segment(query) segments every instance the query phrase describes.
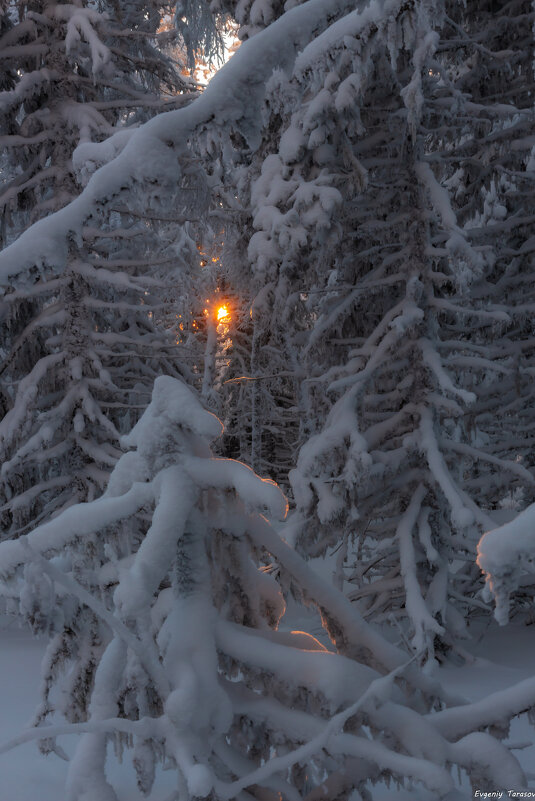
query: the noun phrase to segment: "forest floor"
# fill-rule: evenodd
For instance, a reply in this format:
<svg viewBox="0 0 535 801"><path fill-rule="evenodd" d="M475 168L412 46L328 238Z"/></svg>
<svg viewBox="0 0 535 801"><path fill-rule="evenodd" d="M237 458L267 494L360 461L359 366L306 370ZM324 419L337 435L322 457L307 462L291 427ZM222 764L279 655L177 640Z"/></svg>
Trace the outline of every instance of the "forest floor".
<svg viewBox="0 0 535 801"><path fill-rule="evenodd" d="M448 664L440 669L437 676L447 688L474 701L532 675L535 668L535 627L513 622L503 629L493 622L484 631L480 631L466 645L466 650L474 656L474 663L461 665ZM21 732L31 719L38 700L40 677L40 662L45 646L44 640L34 639L28 631L18 629L14 623L0 620L0 745ZM63 801L65 794L64 786L68 763L53 755L46 757L39 753L35 743L28 743L0 756L0 801ZM531 785L535 784L535 729L524 715L513 723L508 743L523 747L515 752L526 772L532 775ZM115 758L110 759L109 779L117 791L120 801L142 801L143 797L136 788L129 756L126 752L122 766ZM376 787L373 796L375 801L429 801L429 794L418 788ZM160 772L150 801L167 801L173 790L173 772ZM72 753L75 744L74 738L65 736L57 739L67 753ZM468 786L460 785L459 801L474 798ZM293 622L305 629L307 618ZM317 634L316 625L311 625L312 633Z"/></svg>

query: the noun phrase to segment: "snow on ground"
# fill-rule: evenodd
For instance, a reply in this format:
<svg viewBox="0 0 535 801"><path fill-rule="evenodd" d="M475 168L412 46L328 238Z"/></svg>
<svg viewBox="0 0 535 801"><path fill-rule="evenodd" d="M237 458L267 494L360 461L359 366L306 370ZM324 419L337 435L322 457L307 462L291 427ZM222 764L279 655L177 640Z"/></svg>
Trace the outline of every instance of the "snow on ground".
<svg viewBox="0 0 535 801"><path fill-rule="evenodd" d="M440 678L447 688L474 700L533 675L535 663L535 627L516 623L500 628L493 620L488 628L475 634L467 649L474 657L474 663L461 666L449 665L440 669ZM0 619L0 744L21 732L32 716L38 697L40 660L44 650L44 641L35 639L26 631L18 629L15 623ZM64 797L64 784L68 764L54 756L44 757L38 751L35 744L29 743L0 756L0 801L61 801ZM515 752L527 773L535 779L535 729L524 716L512 724L509 744L528 746ZM122 766L113 761L109 778L117 791L120 801L141 801L142 797L136 789L128 753ZM403 789L376 787L373 801L428 801L425 792L416 787ZM173 775L170 771L159 775L151 801L166 801L173 789ZM295 619L296 627L313 629L312 634L319 634L314 616ZM72 753L73 738L63 737L57 740L68 753ZM457 799L472 799L471 791L464 786Z"/></svg>
<svg viewBox="0 0 535 801"><path fill-rule="evenodd" d="M491 693L533 676L535 668L535 625L526 625L522 622L513 622L502 628L493 619L488 627L478 633L465 649L475 656L474 664L459 667L449 666L441 669L441 679L448 689L455 690L471 700L477 700ZM535 726L529 722L528 718L526 713L512 722L508 744L526 746L514 751L528 777L531 789L535 789Z"/></svg>
<svg viewBox="0 0 535 801"><path fill-rule="evenodd" d="M0 745L19 734L31 720L38 700L40 677L40 663L45 647L45 641L33 638L29 631L18 629L15 623L0 619ZM39 753L36 743L29 743L18 747L0 756L0 801L63 801L65 794L65 781L68 763L53 755L46 757ZM144 799L137 789L128 753L122 765L112 758L109 777L117 792L120 801L140 801ZM171 771L159 775L150 801L167 801L173 789L173 775ZM73 737L58 737L58 742L69 755L73 753Z"/></svg>
<svg viewBox="0 0 535 801"><path fill-rule="evenodd" d="M10 626L4 622L0 631L0 739L2 743L19 733L30 720L37 700L40 661L44 648L44 643L34 639L26 632ZM57 801L62 798L65 764L55 760L47 759L38 752L34 744L28 744L0 756L0 798L4 801L50 801Z"/></svg>

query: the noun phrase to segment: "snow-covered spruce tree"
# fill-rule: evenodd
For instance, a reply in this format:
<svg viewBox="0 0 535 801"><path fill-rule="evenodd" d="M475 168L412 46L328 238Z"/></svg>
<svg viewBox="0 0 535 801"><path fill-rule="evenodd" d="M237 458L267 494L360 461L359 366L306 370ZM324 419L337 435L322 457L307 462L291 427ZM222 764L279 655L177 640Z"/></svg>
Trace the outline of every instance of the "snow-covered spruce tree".
<svg viewBox="0 0 535 801"><path fill-rule="evenodd" d="M466 355L482 377L470 420L474 435L497 465L505 458L533 473L533 408L531 375L533 362L532 308L533 220L529 198L533 193L535 177L532 145L527 134L534 122L533 95L535 79L533 62L535 11L531 3L519 2L481 5L465 19L464 47L474 37L477 47L459 72L457 86L461 92L470 91L471 108L478 114L471 134L458 139L449 155L452 163L457 165L447 183L468 237L490 255L489 268L470 292L476 305L506 312L508 319L498 327L472 329ZM531 511L527 510L518 519L483 538L478 547L478 563L486 574L487 586L496 597L496 618L503 624L511 614L532 609L534 593L528 539L523 532ZM464 482L471 492L483 496L489 508L499 509L494 525L509 519L534 498L533 484L508 480L506 472L490 474L478 468ZM492 359L493 370L484 369Z"/></svg>
<svg viewBox="0 0 535 801"><path fill-rule="evenodd" d="M3 283L2 326L2 395L0 503L1 537L14 537L67 505L99 495L120 452L117 446L120 432L128 429L148 402L154 377L162 372L177 374L171 339L154 325L172 300L167 286L184 260L176 251L188 249L188 236L182 231L171 236L160 220L144 219L138 208L111 210L108 220L87 226L77 239L58 249L51 264L12 273ZM18 65L16 82L2 96L5 123L17 119L17 133L7 133L3 140L10 155L6 169L15 173L3 196L9 239L33 220L64 204L78 192L75 173L84 183L100 163L91 143L118 130L106 149L121 147L138 123L166 105L165 91L176 93L170 107L185 103L185 82L166 56L153 45L159 18L156 7L134 3L117 10L122 19L111 20L107 11L48 3L43 10L11 7L11 16L20 17L7 34L4 55Z"/></svg>
<svg viewBox="0 0 535 801"><path fill-rule="evenodd" d="M261 275L271 299L258 325L273 342L286 341L286 366L296 365L295 374L305 379L295 391L304 439L325 423L324 432L304 444L292 482L299 512L292 522L300 547L310 555L323 554L330 545L339 548L337 582L342 582L348 547L356 545L357 566L350 579L358 585L351 597L364 603L368 617L406 619L415 648L431 656L437 634L447 644L464 630L464 612L481 609L474 558L478 535L493 524L489 513L508 490L534 487L533 475L503 446L499 453L477 425L478 415L496 397L503 374L511 374L488 341L503 333L512 317L491 292L496 256L486 242L472 239L466 222L470 214L456 188L462 171L467 175L489 120L502 130L517 112L521 132L532 116L493 97L476 107L467 94L471 83L478 98L483 66L465 75L479 54L478 20L448 4L372 4L351 19L343 18L301 53L289 81L287 72L274 74L268 87L268 107L263 146L257 151L247 175L255 230L247 250L255 272L252 285ZM485 178L481 175L475 188L474 210ZM502 56L482 53L493 65ZM502 151L495 156L495 170L500 168ZM460 25L466 29L459 45Z"/></svg>
<svg viewBox="0 0 535 801"><path fill-rule="evenodd" d="M212 457L208 442L221 434L221 426L184 384L167 376L156 380L151 404L123 443L132 449L119 459L102 498L72 508L18 540L0 544L0 572L7 583L25 573L24 609L39 616L52 637L44 665L43 700L34 726L3 748L40 738L47 749L63 753L55 738L66 733L80 736L68 769L67 801L116 801L116 794L106 777L107 745L111 740L119 752L130 747L140 790L150 794L158 762L176 771L176 799L210 798L216 801L287 798L292 801L327 797L335 801L370 797L375 782L390 778L422 784L431 798L442 798L455 790L449 767L463 768L476 786L523 789L526 781L515 758L489 734L471 729L487 726L533 702L533 687L496 701L456 707L425 717L411 708L416 697L439 700L441 689L405 661L405 655L374 631L335 587L319 578L271 527L264 514L276 520L286 514L286 500L273 481L262 480L241 463ZM322 612L325 625L345 646L347 657L328 650L308 634L277 630L285 605L280 588L264 566L276 558L282 577ZM68 721L48 720L52 712L62 713Z"/></svg>
<svg viewBox="0 0 535 801"><path fill-rule="evenodd" d="M99 496L106 484L109 471L120 454L119 436L131 426L149 401L151 384L159 373L179 374L174 336L156 323L174 299L165 297L170 281L183 263L173 241L165 248L157 228L149 239L147 225L139 226L116 214L116 224L93 231L86 229L86 246L82 253L72 244L66 267L59 275L27 284L18 276L19 289L10 290L4 297L4 305L21 308L26 300L39 303L40 314L30 321L5 355L2 376L4 391L10 394L10 404L0 424L0 446L2 457L0 476L2 538L16 537L70 505ZM9 317L4 323L9 334ZM132 253L137 245L137 259Z"/></svg>

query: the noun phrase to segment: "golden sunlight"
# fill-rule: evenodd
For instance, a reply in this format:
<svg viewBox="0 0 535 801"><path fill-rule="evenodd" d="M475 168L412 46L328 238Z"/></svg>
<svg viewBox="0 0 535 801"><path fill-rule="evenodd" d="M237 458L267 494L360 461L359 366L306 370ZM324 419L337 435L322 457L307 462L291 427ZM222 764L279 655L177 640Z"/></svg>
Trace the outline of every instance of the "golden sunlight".
<svg viewBox="0 0 535 801"><path fill-rule="evenodd" d="M218 307L216 315L218 323L229 323L231 315L226 304L222 306Z"/></svg>

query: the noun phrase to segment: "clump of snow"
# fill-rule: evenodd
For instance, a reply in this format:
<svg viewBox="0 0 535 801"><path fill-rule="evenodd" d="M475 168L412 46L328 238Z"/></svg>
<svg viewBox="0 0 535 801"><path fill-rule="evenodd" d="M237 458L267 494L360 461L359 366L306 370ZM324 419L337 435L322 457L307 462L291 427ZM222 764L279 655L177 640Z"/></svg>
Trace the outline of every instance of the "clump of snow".
<svg viewBox="0 0 535 801"><path fill-rule="evenodd" d="M510 595L517 589L522 578L526 576L535 574L535 504L532 504L511 521L485 534L479 542L477 564L484 571L488 593L494 597L496 605L495 616L500 625L505 625L509 618Z"/></svg>
<svg viewBox="0 0 535 801"><path fill-rule="evenodd" d="M154 439L157 435L158 430L166 429L166 434L172 426L184 428L200 436L213 440L218 438L223 430L223 426L216 416L202 408L194 394L185 384L169 376L159 376L155 382L151 402L140 420L134 427L130 433L123 438L124 445L128 447L136 447L142 451L152 450Z"/></svg>
<svg viewBox="0 0 535 801"><path fill-rule="evenodd" d="M192 796L202 798L206 798L212 790L213 783L213 779L209 770L204 765L196 764L189 769L187 776L187 781L188 789Z"/></svg>

